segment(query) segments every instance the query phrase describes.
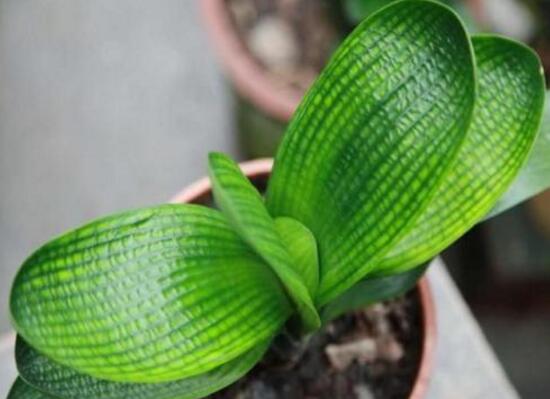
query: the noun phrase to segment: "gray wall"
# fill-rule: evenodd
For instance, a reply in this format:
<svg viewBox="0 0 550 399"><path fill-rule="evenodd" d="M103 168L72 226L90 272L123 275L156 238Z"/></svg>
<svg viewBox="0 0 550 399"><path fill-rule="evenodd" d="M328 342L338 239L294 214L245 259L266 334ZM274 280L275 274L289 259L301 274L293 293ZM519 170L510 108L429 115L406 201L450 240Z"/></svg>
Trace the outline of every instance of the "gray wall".
<svg viewBox="0 0 550 399"><path fill-rule="evenodd" d="M92 218L115 211L164 201L180 188L205 173L206 153L211 150L233 151L227 100L224 96L223 83L201 25L197 2L186 0L0 0L0 333L9 329L7 306L10 283L19 265L32 250L52 236Z"/></svg>

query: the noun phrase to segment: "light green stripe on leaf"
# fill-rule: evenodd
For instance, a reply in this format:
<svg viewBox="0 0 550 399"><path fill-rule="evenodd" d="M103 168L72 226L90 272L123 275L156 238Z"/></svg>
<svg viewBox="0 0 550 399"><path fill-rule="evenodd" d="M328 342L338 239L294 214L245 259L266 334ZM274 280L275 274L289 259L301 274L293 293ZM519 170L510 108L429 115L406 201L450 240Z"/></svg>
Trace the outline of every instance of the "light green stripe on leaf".
<svg viewBox="0 0 550 399"><path fill-rule="evenodd" d="M463 234L483 217L494 205L497 200L513 181L530 151L539 128L544 102L544 81L540 62L536 54L525 46L504 38L492 36L476 36L473 41L477 61L479 92L472 124L458 157L440 185L428 208L416 222L413 229L385 258L378 268L389 273L408 269L428 260L444 249Z"/></svg>
<svg viewBox="0 0 550 399"><path fill-rule="evenodd" d="M368 18L346 39L306 96L291 122L276 156L272 177L267 190L267 207L274 217L286 216L298 220L314 233L319 248L320 282L316 303L323 306L371 272L381 258L411 227L425 207L454 158L462 142L470 122L476 93L472 47L462 24L454 12L446 7L428 1L403 1L386 8Z"/></svg>
<svg viewBox="0 0 550 399"><path fill-rule="evenodd" d="M219 211L195 205L164 205L156 207L124 213L96 221L66 234L40 248L24 263L15 280L11 295L11 311L16 329L29 344L55 361L96 378L127 382L160 382L176 380L206 372L239 356L276 334L293 311L277 277L234 231Z"/></svg>

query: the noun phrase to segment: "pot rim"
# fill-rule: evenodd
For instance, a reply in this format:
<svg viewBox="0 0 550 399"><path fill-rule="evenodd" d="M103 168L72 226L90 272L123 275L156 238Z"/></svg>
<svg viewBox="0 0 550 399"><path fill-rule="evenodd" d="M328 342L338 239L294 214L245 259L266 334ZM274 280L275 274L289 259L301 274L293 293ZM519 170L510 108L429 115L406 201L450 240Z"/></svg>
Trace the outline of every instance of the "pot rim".
<svg viewBox="0 0 550 399"><path fill-rule="evenodd" d="M417 289L422 312L421 318L422 336L420 360L415 380L410 394L409 399L421 399L425 397L429 385L429 381L432 373L435 356L436 336L437 336L436 323L435 306L429 281L426 275L421 278L417 284ZM208 177L203 177L185 188L175 195L170 201L170 203L185 203L193 201L199 201L208 197L211 191L211 184ZM239 164L244 174L249 178L253 178L268 175L271 171L273 164L273 159L269 158L264 158L243 162Z"/></svg>

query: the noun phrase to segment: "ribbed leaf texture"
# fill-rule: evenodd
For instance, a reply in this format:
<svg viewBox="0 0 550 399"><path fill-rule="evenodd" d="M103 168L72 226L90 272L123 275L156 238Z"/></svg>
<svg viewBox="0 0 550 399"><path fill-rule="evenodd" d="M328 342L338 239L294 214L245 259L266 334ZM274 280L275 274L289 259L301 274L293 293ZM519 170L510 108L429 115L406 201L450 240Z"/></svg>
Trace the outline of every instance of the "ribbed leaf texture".
<svg viewBox="0 0 550 399"><path fill-rule="evenodd" d="M415 266L433 257L462 235L483 217L494 205L496 201L510 185L527 157L539 128L544 101L544 80L538 58L533 51L510 40L492 36L476 36L473 40L477 63L479 91L473 121L464 144L458 156L440 184L427 209L416 222L412 230L385 258L377 268L392 273Z"/></svg>
<svg viewBox="0 0 550 399"><path fill-rule="evenodd" d="M22 377L15 382L9 398L192 399L202 397L238 379L258 361L278 332L307 334L346 310L398 295L413 286L426 268L424 263L482 219L491 208L497 213L550 185L548 128L544 130L516 185L495 205L525 163L539 128L544 101L544 86L539 59L523 45L495 36L468 37L459 18L449 9L434 2L406 0L396 3L370 16L347 38L301 103L277 154L265 200L232 160L221 154L210 154L209 172L217 210L195 205L167 205L127 212L93 222L48 242L25 261L13 284L10 303L14 325L19 335L16 360Z"/></svg>
<svg viewBox="0 0 550 399"><path fill-rule="evenodd" d="M235 359L206 373L177 381L153 384L149 383L123 383L97 379L55 362L40 354L18 337L16 345L16 361L20 375L29 385L43 392L47 392L59 398L66 399L169 399L191 399L200 398L228 385L245 374L262 356L270 342L261 344Z"/></svg>
<svg viewBox="0 0 550 399"><path fill-rule="evenodd" d="M157 382L173 380L205 372L232 359L273 336L291 314L291 307L275 274L237 235L218 211L194 205L165 205L159 207L131 212L100 220L64 235L41 248L24 263L14 282L11 297L11 309L16 328L25 340L57 362L98 378L135 382Z"/></svg>
<svg viewBox="0 0 550 399"><path fill-rule="evenodd" d="M267 206L274 217L287 216L299 221L311 230L317 240L320 260L320 286L316 302L323 305L349 288L373 269L384 254L409 230L426 205L451 164L466 134L472 115L476 91L471 43L460 21L451 10L430 2L404 1L389 7L365 20L341 46L303 101L289 127L277 154L267 194Z"/></svg>

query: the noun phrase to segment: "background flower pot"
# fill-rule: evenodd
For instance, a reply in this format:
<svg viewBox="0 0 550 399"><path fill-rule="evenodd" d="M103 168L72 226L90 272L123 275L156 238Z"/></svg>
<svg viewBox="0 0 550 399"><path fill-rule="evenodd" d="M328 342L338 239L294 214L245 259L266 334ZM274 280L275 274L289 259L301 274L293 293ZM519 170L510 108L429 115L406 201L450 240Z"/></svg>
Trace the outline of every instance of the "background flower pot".
<svg viewBox="0 0 550 399"><path fill-rule="evenodd" d="M526 43L538 53L546 72L547 86L549 82L550 58L550 3L546 0L475 0L466 3L476 25L482 27L484 31L493 32L507 36Z"/></svg>
<svg viewBox="0 0 550 399"><path fill-rule="evenodd" d="M205 0L200 3L206 27L219 57L235 95L235 117L241 145L247 156L256 157L273 155L274 151L286 125L303 96L303 92L294 88L278 85L250 52L237 31L230 10L224 0Z"/></svg>
<svg viewBox="0 0 550 399"><path fill-rule="evenodd" d="M436 336L435 317L435 309L431 291L428 280L424 277L418 283L416 289L421 310L421 338L420 361L417 369L415 381L411 389L409 399L420 399L424 397L427 389L429 380L432 373L432 368L434 356ZM206 177L190 185L172 198L171 203L194 203L208 205L213 203L210 180ZM270 174L273 163L272 159L260 159L241 163L241 168L246 175L260 191L264 191Z"/></svg>
<svg viewBox="0 0 550 399"><path fill-rule="evenodd" d="M304 89L281 83L261 64L248 48L235 25L234 18L226 0L203 0L200 5L205 25L233 92L234 98L234 111L235 123L240 145L245 155L250 158L273 156L287 124L304 94ZM482 9L480 0L465 0L467 8L477 21L481 19ZM341 37L347 32L342 28ZM335 26L341 26L339 22L335 21Z"/></svg>

